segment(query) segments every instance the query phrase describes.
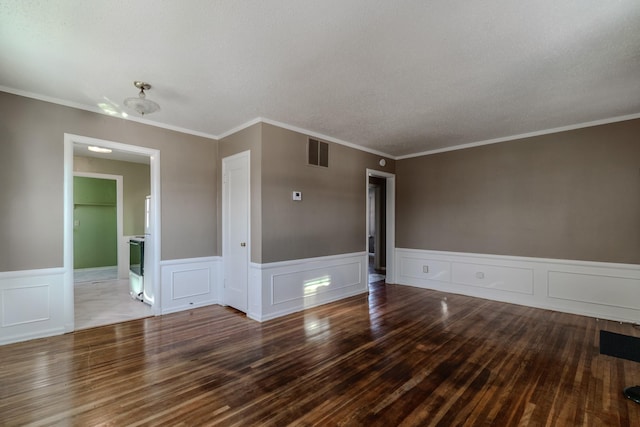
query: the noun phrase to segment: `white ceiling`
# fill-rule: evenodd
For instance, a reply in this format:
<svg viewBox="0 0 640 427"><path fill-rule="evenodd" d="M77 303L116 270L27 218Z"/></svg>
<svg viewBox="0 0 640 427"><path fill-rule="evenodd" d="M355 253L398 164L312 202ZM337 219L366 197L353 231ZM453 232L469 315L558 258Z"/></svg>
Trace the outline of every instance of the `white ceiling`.
<svg viewBox="0 0 640 427"><path fill-rule="evenodd" d="M100 107L137 116L124 108L123 99L137 94L132 81L141 79L154 85L147 96L161 105L162 111L146 117L144 121L214 137L223 136L242 125L262 118L397 157L455 146L595 122L614 121L622 117L640 117L640 0L538 0L534 1L392 0L187 0L183 1L125 0L1 0L0 5L0 89L98 111Z"/></svg>

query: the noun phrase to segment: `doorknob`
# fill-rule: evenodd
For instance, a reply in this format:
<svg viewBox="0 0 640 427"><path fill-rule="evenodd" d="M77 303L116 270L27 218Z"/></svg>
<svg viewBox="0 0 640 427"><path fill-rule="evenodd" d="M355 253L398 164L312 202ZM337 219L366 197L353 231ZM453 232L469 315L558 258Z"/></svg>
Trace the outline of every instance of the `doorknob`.
<svg viewBox="0 0 640 427"><path fill-rule="evenodd" d="M245 242L241 242L240 245L242 247L246 247L246 243Z"/></svg>

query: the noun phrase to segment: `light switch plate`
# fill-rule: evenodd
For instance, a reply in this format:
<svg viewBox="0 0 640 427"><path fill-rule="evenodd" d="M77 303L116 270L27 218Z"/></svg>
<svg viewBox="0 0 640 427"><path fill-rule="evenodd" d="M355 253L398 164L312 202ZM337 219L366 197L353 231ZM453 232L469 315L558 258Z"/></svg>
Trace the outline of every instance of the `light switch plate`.
<svg viewBox="0 0 640 427"><path fill-rule="evenodd" d="M302 199L302 193L299 191L293 191L292 198L295 201L301 201Z"/></svg>

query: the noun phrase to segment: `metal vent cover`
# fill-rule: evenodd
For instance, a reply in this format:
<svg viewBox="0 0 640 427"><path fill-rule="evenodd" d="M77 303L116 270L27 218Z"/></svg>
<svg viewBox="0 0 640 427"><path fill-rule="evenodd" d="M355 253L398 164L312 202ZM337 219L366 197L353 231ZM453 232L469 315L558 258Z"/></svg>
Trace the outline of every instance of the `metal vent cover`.
<svg viewBox="0 0 640 427"><path fill-rule="evenodd" d="M329 149L328 143L316 139L310 138L308 140L308 164L311 165L324 167L328 167L328 155Z"/></svg>

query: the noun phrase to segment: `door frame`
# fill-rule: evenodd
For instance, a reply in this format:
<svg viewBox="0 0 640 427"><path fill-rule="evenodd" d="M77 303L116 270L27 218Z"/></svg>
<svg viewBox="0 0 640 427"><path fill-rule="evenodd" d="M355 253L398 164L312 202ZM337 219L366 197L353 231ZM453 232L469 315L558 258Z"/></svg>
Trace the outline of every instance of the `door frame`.
<svg viewBox="0 0 640 427"><path fill-rule="evenodd" d="M125 266L129 263L125 252L122 247L123 243L123 189L123 176L119 175L105 174L101 173L83 172L73 171L73 177L81 177L94 178L106 180L112 180L116 181L116 207L117 229L116 228L117 238L116 240L117 244L117 279L124 279L128 278L128 268Z"/></svg>
<svg viewBox="0 0 640 427"><path fill-rule="evenodd" d="M377 177L386 179L386 222L385 226L386 234L386 283L396 283L395 253L395 174L390 173L367 168L365 178L366 182L365 189L366 205L365 237L367 257L368 257L369 231L369 215L370 209L369 192L369 176Z"/></svg>
<svg viewBox="0 0 640 427"><path fill-rule="evenodd" d="M249 310L249 287L252 243L251 242L251 150L245 151L222 158L222 244L223 266L223 285L221 299L223 305L227 305L226 285L229 248L228 216L227 209L227 195L228 191L227 168L227 161L234 160L243 157L247 157L247 178L249 186L249 190L247 196L247 214L248 218L247 225L247 251L248 255L247 262L247 313Z"/></svg>
<svg viewBox="0 0 640 427"><path fill-rule="evenodd" d="M150 268L152 272L153 287L155 300L151 310L154 315L161 314L160 256L161 252L161 215L160 208L161 204L160 173L160 150L72 134L64 133L64 157L63 190L64 209L63 214L63 264L64 276L63 280L64 302L64 332L71 332L75 330L74 313L73 253L73 154L73 147L74 143L86 145L95 145L120 151L147 156L150 158L150 186L152 201L151 231L153 238L151 248L153 256Z"/></svg>

